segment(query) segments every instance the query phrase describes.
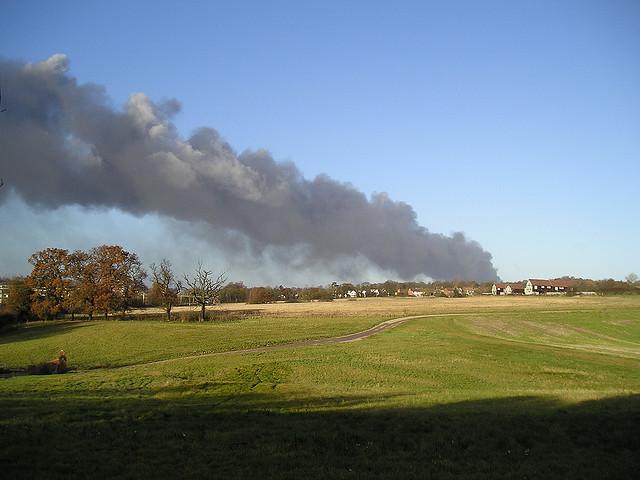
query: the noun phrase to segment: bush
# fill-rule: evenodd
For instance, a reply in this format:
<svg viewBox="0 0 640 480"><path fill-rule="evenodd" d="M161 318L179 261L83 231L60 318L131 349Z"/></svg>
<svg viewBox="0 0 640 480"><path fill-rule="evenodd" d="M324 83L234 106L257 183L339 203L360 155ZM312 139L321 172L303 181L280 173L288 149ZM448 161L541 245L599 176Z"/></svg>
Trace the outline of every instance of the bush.
<svg viewBox="0 0 640 480"><path fill-rule="evenodd" d="M200 315L201 315L200 311L189 311L187 312L181 312L177 315L174 315L174 317L182 322L200 322ZM208 314L209 313L205 312L205 320L209 319L208 318Z"/></svg>
<svg viewBox="0 0 640 480"><path fill-rule="evenodd" d="M16 314L12 312L7 309L2 308L0 311L0 328L18 323L18 319Z"/></svg>

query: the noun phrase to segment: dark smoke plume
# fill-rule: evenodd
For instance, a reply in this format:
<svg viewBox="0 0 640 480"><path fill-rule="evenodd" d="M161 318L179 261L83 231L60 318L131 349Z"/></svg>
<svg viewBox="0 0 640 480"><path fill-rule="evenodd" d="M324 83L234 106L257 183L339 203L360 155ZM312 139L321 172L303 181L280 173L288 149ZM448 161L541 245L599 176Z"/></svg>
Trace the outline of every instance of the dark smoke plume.
<svg viewBox="0 0 640 480"><path fill-rule="evenodd" d="M11 114L0 117L0 170L7 184L32 206L50 209L65 205L113 207L135 214L155 213L187 221L203 221L214 227L240 232L248 237L255 248L303 246L309 261L327 261L346 256L362 256L379 267L407 279L422 274L435 279L464 279L491 280L497 277L490 254L459 232L450 237L433 233L417 224L415 211L407 203L393 201L385 193L375 194L369 199L351 186L321 175L310 181L304 178L294 164L277 162L265 151L248 151L237 155L215 130L202 127L186 140L182 139L170 119L181 107L176 100L154 103L142 93L131 94L123 110L113 109L102 86L78 83L68 72L68 58L58 53L44 62L29 64L0 59L0 82Z"/></svg>

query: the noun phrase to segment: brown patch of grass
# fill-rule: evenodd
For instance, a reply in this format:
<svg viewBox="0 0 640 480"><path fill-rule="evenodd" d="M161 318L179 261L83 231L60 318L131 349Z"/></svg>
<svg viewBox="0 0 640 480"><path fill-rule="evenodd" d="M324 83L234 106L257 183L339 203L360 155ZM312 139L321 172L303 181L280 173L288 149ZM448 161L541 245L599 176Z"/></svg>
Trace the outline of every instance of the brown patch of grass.
<svg viewBox="0 0 640 480"><path fill-rule="evenodd" d="M313 316L336 316L389 315L396 316L445 313L518 311L547 310L592 310L612 308L640 308L640 296L597 297L535 296L478 296L461 298L447 298L425 297L421 298L397 297L350 299L337 299L332 302L306 302L290 303L278 302L270 304L225 304L208 307L210 312L223 312L230 311L238 313L251 310L252 315L274 315L288 317ZM132 311L135 314L146 313L163 314L162 309L153 308ZM195 310L193 306L180 306L173 309L176 313Z"/></svg>

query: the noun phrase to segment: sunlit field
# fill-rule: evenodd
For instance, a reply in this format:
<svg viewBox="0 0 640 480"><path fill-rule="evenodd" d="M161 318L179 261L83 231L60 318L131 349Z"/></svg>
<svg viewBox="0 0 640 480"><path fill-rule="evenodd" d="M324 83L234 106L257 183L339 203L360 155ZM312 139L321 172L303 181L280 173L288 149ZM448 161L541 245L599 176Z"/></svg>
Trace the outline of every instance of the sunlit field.
<svg viewBox="0 0 640 480"><path fill-rule="evenodd" d="M141 320L39 323L0 335L0 366L15 369L52 358L60 348L68 352L71 372L61 375L17 375L0 380L0 459L9 478L134 478L139 476L186 478L518 478L631 478L640 467L640 299L631 297L563 298L373 299L337 302L216 307L212 310L252 311L205 324ZM219 354L229 351L339 335L363 330L385 320L406 315L430 315L409 321L383 333L353 343L289 348L255 353Z"/></svg>
<svg viewBox="0 0 640 480"><path fill-rule="evenodd" d="M322 315L351 316L375 315L394 316L419 314L514 310L538 310L595 309L612 307L631 308L640 307L640 301L633 295L615 297L597 296L577 296L573 297L557 296L481 296L457 298L427 297L417 298L399 297L362 298L354 299L340 299L329 302L313 302L257 304L224 304L210 308L210 311L249 311L254 313L275 314L279 316ZM186 311L197 312L197 307L176 307L176 311ZM137 313L150 312L161 314L162 309L148 309Z"/></svg>

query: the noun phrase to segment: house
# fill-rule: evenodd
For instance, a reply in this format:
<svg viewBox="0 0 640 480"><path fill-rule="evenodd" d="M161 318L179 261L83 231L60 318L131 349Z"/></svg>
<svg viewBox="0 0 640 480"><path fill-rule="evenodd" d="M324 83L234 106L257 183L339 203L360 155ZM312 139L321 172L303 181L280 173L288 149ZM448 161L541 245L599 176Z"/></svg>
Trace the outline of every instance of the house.
<svg viewBox="0 0 640 480"><path fill-rule="evenodd" d="M517 282L505 283L495 283L492 287L492 295L505 295L520 294L527 295L556 294L554 295L565 294L573 289L570 281L562 280L529 279L524 283Z"/></svg>
<svg viewBox="0 0 640 480"><path fill-rule="evenodd" d="M508 283L505 282L501 283L497 283L492 286L492 295L501 295L524 294L525 292L525 285L520 282L516 282Z"/></svg>
<svg viewBox="0 0 640 480"><path fill-rule="evenodd" d="M419 290L408 289L407 295L410 297L422 297L424 296L424 292Z"/></svg>
<svg viewBox="0 0 640 480"><path fill-rule="evenodd" d="M511 294L511 289L508 283L495 283L492 287L492 295L506 295Z"/></svg>
<svg viewBox="0 0 640 480"><path fill-rule="evenodd" d="M570 281L562 280L528 279L525 285L524 292L525 295L556 294L565 294L573 289Z"/></svg>

